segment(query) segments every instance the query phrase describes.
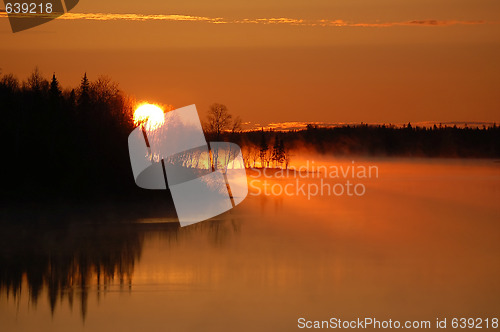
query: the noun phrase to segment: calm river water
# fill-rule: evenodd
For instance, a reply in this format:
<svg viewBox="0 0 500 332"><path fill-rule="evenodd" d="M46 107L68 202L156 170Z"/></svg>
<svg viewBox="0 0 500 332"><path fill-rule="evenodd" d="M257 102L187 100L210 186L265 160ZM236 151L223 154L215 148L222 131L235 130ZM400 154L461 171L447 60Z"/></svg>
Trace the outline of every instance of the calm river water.
<svg viewBox="0 0 500 332"><path fill-rule="evenodd" d="M494 161L382 159L359 162L355 165L376 165L379 177L366 178L349 175L347 179L309 175L302 178L296 174L284 179L249 176L250 194L242 204L214 219L180 229L173 217L135 218L131 221L101 224L98 217L86 223L70 223L66 225L15 228L14 240L0 244L0 331L285 331L297 329L297 320L302 317L308 320L349 319L372 317L381 320L431 320L458 317L500 318L500 163ZM305 195L295 189L303 184L313 191L347 181L363 185L364 195ZM316 165L353 165L350 161L324 161ZM264 180L275 194L264 195ZM289 195L279 192L287 183Z"/></svg>

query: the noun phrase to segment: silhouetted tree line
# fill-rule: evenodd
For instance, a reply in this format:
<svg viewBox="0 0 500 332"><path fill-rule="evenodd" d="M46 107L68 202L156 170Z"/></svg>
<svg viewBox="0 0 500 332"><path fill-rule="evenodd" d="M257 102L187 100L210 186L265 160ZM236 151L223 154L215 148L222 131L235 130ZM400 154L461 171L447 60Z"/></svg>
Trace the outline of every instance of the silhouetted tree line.
<svg viewBox="0 0 500 332"><path fill-rule="evenodd" d="M365 125L330 127L326 128L308 125L306 129L289 131L267 131L259 130L238 133L238 137L232 137L241 145L247 167L264 167L277 166L286 167L290 161L291 151L307 151L338 156L356 155L371 156L404 157L433 157L456 158L500 158L500 128L495 124L489 127L471 127L459 128L455 126L412 127L410 123L402 128L389 125Z"/></svg>
<svg viewBox="0 0 500 332"><path fill-rule="evenodd" d="M3 152L5 174L2 185L2 197L76 196L87 197L102 194L122 194L143 192L136 187L132 175L128 153L127 138L133 127L132 115L134 103L120 91L117 84L102 76L91 82L85 73L79 85L72 89L62 90L55 73L49 81L36 70L22 83L12 74L0 76L0 109L2 117L2 132L5 138ZM322 153L337 155L451 157L500 158L500 130L496 125L488 128L462 128L441 126L430 128L413 127L409 124L403 128L383 125L378 126L366 125L323 128L310 125L306 129L286 132L262 131L241 132L241 118L233 118L224 104L214 104L209 108L208 121L204 126L208 140L222 141L227 140L237 143L242 147L245 163L249 167L287 166L290 161L290 151L303 148Z"/></svg>
<svg viewBox="0 0 500 332"><path fill-rule="evenodd" d="M128 153L127 138L133 128L132 115L133 102L118 89L118 85L103 75L93 82L84 73L79 86L68 90L62 90L55 74L47 81L36 68L26 81L20 82L15 76L8 74L0 77L0 107L2 119L2 130L5 135L2 161L7 173L2 182L2 194L7 197L19 194L23 197L51 195L66 196L89 196L102 193L123 193L136 188L132 177Z"/></svg>
<svg viewBox="0 0 500 332"><path fill-rule="evenodd" d="M294 153L299 154L304 151L341 156L355 155L360 156L415 157L468 158L500 158L500 128L495 124L489 127L482 126L458 128L457 126L435 125L431 127L425 127L413 126L409 123L402 127L391 125L370 125L366 124L331 127L321 127L311 124L307 125L306 129L286 131L263 130L241 131L241 120L238 116L233 123L232 116L225 105L216 103L210 106L207 121L204 125L205 134L210 140L235 142L241 146L245 167L279 167L288 168Z"/></svg>

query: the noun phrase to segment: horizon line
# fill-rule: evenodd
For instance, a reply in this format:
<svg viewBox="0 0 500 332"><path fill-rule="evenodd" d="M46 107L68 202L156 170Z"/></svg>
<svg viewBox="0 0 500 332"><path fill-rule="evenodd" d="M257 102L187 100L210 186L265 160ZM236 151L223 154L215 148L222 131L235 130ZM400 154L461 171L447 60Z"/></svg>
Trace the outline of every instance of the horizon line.
<svg viewBox="0 0 500 332"><path fill-rule="evenodd" d="M333 128L349 126L354 126L354 127L367 125L368 126L390 126L398 128L406 127L409 122L413 126L411 127L432 128L434 125L439 126L457 126L457 128L463 128L467 127L472 128L483 126L487 128L492 127L500 122L494 121L425 121L411 122L413 121L405 122L372 122L371 123L365 122L337 122L305 121L288 121L286 122L274 122L263 125L256 123L246 122L242 124L247 127L242 131L258 131L262 130L267 131L273 130L278 131L283 131L302 130L306 129L308 125L313 125L319 128Z"/></svg>

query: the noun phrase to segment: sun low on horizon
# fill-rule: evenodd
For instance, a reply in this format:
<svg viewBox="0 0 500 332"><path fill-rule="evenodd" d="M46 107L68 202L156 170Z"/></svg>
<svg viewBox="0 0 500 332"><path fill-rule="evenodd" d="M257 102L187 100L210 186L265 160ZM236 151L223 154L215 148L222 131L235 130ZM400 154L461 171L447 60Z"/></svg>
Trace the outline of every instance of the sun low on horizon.
<svg viewBox="0 0 500 332"><path fill-rule="evenodd" d="M143 125L146 130L153 130L157 129L163 125L165 120L164 117L164 110L160 105L147 102L143 102L138 105L135 109L133 116L134 125L137 126Z"/></svg>

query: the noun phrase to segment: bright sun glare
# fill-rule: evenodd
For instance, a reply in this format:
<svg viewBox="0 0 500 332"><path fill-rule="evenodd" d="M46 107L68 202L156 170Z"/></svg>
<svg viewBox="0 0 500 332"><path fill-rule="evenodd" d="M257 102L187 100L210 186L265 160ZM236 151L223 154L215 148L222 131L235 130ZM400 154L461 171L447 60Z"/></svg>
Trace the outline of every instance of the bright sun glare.
<svg viewBox="0 0 500 332"><path fill-rule="evenodd" d="M146 130L154 130L162 126L164 122L164 114L163 110L159 106L154 104L145 103L138 106L134 113L134 124L137 126L144 125Z"/></svg>

